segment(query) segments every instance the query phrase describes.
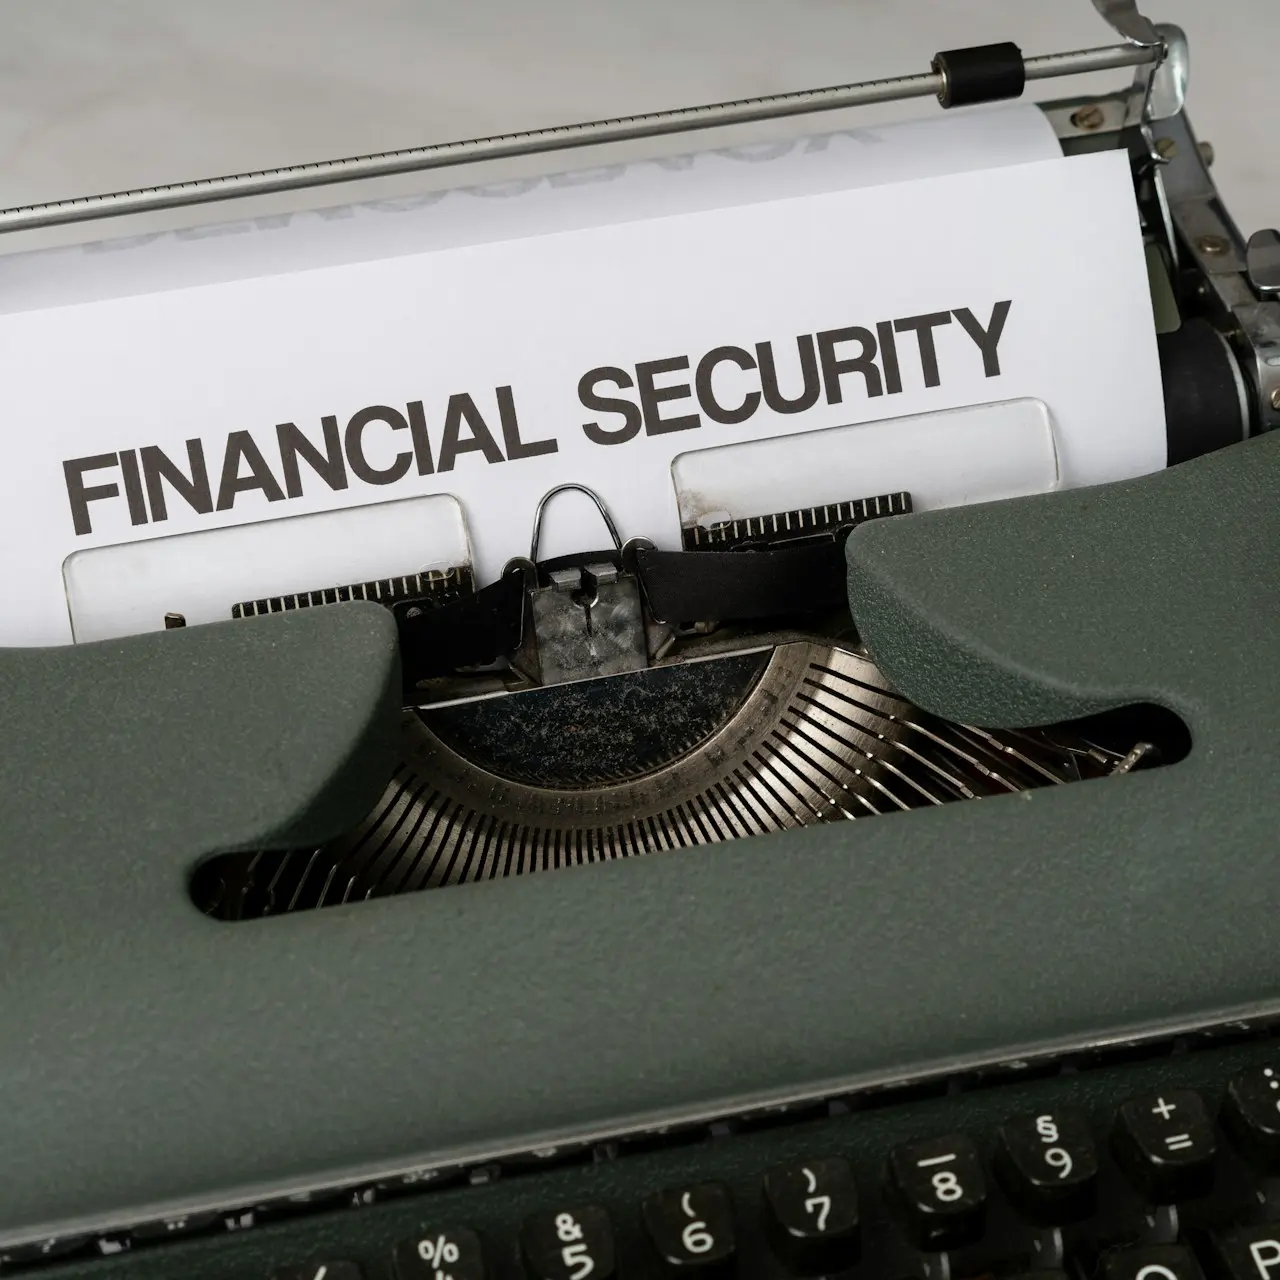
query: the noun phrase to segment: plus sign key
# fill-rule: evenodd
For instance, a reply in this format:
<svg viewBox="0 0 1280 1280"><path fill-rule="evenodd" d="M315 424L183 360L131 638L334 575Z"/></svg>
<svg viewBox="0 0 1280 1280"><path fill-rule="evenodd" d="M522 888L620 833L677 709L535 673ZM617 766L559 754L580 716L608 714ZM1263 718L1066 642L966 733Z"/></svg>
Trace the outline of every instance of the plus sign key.
<svg viewBox="0 0 1280 1280"><path fill-rule="evenodd" d="M1132 1099L1121 1106L1112 1135L1112 1144L1119 1163L1139 1190L1156 1203L1169 1204L1207 1194L1212 1187L1217 1141L1212 1120L1198 1092L1179 1089Z"/></svg>
<svg viewBox="0 0 1280 1280"><path fill-rule="evenodd" d="M1269 1065L1241 1072L1228 1083L1222 1109L1222 1121L1232 1139L1249 1161L1269 1173L1280 1173L1280 1069Z"/></svg>

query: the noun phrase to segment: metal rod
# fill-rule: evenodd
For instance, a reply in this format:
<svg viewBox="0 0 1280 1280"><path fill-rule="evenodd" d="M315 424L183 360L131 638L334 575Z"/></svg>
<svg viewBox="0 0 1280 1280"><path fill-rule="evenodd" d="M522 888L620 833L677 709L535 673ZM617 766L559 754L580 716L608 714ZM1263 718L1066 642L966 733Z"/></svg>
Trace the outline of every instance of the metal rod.
<svg viewBox="0 0 1280 1280"><path fill-rule="evenodd" d="M0 232L25 230L124 215L168 209L477 162L671 134L938 94L943 79L933 72L862 83L664 111L375 154L16 207L0 210ZM1026 77L1031 80L1135 66L1157 61L1160 51L1133 45L1116 45L1025 59Z"/></svg>

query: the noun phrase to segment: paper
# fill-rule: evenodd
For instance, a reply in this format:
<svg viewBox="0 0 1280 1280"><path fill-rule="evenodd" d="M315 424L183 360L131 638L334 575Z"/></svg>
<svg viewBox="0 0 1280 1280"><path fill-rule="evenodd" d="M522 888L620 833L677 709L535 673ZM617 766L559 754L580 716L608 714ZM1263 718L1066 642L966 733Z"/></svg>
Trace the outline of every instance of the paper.
<svg viewBox="0 0 1280 1280"><path fill-rule="evenodd" d="M454 495L465 513L478 582L493 581L509 557L526 553L538 500L555 485L573 480L599 493L623 533L676 549L681 531L671 464L677 456L725 444L1016 399L1041 399L1051 414L1061 484L1080 485L1137 475L1163 466L1166 447L1158 363L1141 241L1126 156L1111 152L728 208L0 317L0 408L15 445L0 480L0 578L7 602L0 643L61 643L71 638L61 569L68 554L90 547L429 493ZM547 557L606 544L598 519L586 503L553 505L540 548Z"/></svg>
<svg viewBox="0 0 1280 1280"><path fill-rule="evenodd" d="M1002 104L912 121L711 150L623 164L599 164L552 175L457 187L364 203L220 222L171 232L109 239L62 249L0 257L0 314L380 259L524 237L1024 163L1061 156L1060 144L1042 111L1030 104Z"/></svg>

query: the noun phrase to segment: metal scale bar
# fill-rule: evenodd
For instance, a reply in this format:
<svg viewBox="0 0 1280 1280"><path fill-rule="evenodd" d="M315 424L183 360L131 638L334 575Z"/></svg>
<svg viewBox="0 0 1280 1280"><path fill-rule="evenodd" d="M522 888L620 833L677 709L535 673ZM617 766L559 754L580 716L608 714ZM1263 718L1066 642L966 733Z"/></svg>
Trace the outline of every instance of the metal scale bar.
<svg viewBox="0 0 1280 1280"><path fill-rule="evenodd" d="M372 178L628 140L655 137L776 118L943 94L946 79L938 71L847 85L670 110L340 159L22 206L0 210L0 232L24 230ZM1162 47L1130 43L1026 58L1024 62L1026 79L1036 80L1159 63Z"/></svg>

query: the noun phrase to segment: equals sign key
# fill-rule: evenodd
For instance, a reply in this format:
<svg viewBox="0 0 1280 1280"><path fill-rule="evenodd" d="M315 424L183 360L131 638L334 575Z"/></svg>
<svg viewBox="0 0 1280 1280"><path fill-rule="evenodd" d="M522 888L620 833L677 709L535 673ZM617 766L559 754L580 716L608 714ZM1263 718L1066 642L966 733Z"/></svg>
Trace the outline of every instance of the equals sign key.
<svg viewBox="0 0 1280 1280"><path fill-rule="evenodd" d="M1217 1150L1217 1139L1212 1119L1202 1098L1194 1090L1174 1090L1131 1099L1120 1107L1112 1137L1115 1153L1126 1174L1147 1197L1158 1204L1169 1204L1202 1196L1211 1191Z"/></svg>

